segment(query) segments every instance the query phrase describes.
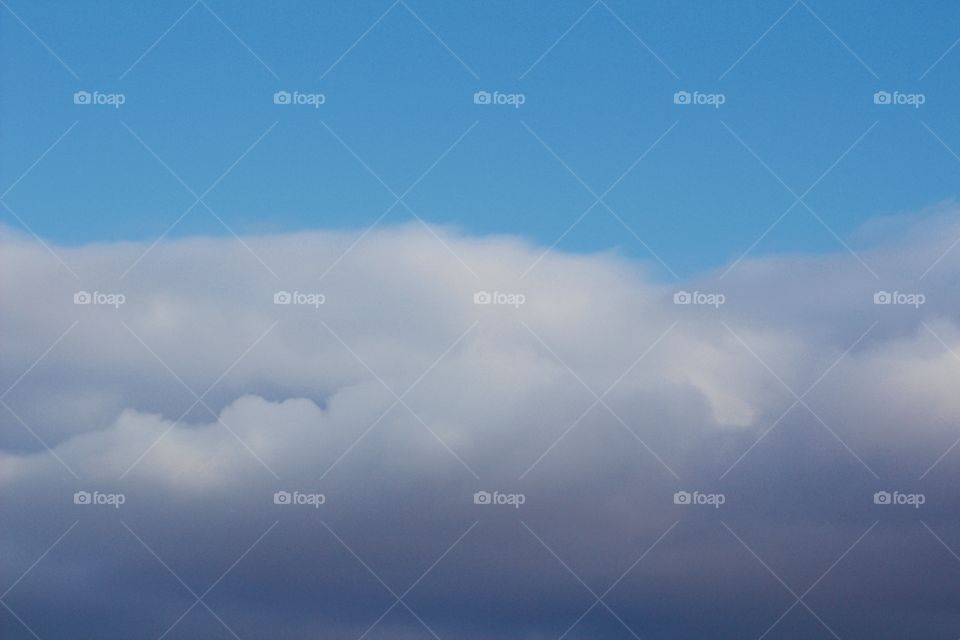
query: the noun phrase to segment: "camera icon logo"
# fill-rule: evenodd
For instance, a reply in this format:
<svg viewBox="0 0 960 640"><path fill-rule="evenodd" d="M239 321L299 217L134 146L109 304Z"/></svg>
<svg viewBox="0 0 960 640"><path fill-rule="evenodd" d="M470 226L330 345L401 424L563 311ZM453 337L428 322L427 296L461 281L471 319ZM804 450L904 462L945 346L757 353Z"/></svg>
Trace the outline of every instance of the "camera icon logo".
<svg viewBox="0 0 960 640"><path fill-rule="evenodd" d="M86 91L78 91L73 94L73 103L79 105L87 105L91 104L92 100L92 96L90 92Z"/></svg>
<svg viewBox="0 0 960 640"><path fill-rule="evenodd" d="M674 104L681 105L686 105L691 103L691 94L686 91L678 91L673 94L673 100Z"/></svg>
<svg viewBox="0 0 960 640"><path fill-rule="evenodd" d="M479 305L488 305L492 303L492 296L490 292L486 291L478 291L473 295L474 304Z"/></svg>
<svg viewBox="0 0 960 640"><path fill-rule="evenodd" d="M492 493L485 491L479 491L474 493L473 499L474 504L481 505L488 505L492 503Z"/></svg>
<svg viewBox="0 0 960 640"><path fill-rule="evenodd" d="M92 497L90 492L85 491L76 491L73 496L73 503L79 505L87 505L91 504Z"/></svg>
<svg viewBox="0 0 960 640"><path fill-rule="evenodd" d="M691 504L692 497L690 493L686 491L678 491L673 494L673 500L674 504L681 505L687 505Z"/></svg>
<svg viewBox="0 0 960 640"><path fill-rule="evenodd" d="M875 493L873 498L874 504L881 505L887 505L891 504L891 493L884 491L879 491Z"/></svg>
<svg viewBox="0 0 960 640"><path fill-rule="evenodd" d="M74 293L73 300L74 304L79 305L87 305L92 303L92 297L90 293L86 291L79 291Z"/></svg>
<svg viewBox="0 0 960 640"><path fill-rule="evenodd" d="M873 100L874 104L881 105L886 105L891 104L892 100L891 93L886 91L879 91L874 93Z"/></svg>
<svg viewBox="0 0 960 640"><path fill-rule="evenodd" d="M290 492L284 491L276 491L273 496L273 500L274 504L281 505L288 505L292 503L292 496Z"/></svg>
<svg viewBox="0 0 960 640"><path fill-rule="evenodd" d="M684 291L679 291L674 294L673 298L674 304L683 305L687 305L692 303L692 296L690 292Z"/></svg>
<svg viewBox="0 0 960 640"><path fill-rule="evenodd" d="M892 303L892 297L890 293L886 291L879 291L874 293L873 298L874 304L881 305L887 305Z"/></svg>
<svg viewBox="0 0 960 640"><path fill-rule="evenodd" d="M474 104L483 105L488 105L492 103L492 96L490 92L486 91L478 91L473 94L473 100Z"/></svg>
<svg viewBox="0 0 960 640"><path fill-rule="evenodd" d="M279 291L274 294L273 299L274 304L279 305L288 305L292 303L292 296L290 292L284 291Z"/></svg>
<svg viewBox="0 0 960 640"><path fill-rule="evenodd" d="M281 90L274 93L273 96L273 103L279 105L286 105L291 104L292 100L291 92Z"/></svg>

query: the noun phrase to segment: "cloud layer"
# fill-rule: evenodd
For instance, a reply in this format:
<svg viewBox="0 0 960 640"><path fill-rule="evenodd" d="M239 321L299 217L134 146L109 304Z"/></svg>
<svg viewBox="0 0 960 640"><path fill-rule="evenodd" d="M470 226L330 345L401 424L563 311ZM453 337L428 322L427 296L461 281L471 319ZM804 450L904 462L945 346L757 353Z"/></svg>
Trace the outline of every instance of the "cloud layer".
<svg viewBox="0 0 960 640"><path fill-rule="evenodd" d="M949 205L897 230L898 240L823 256L750 257L688 282L665 282L647 265L612 254L571 255L504 237L467 237L447 229L412 226L353 233L311 232L244 238L206 238L48 248L7 228L0 239L2 430L0 434L0 499L6 515L0 536L4 637L126 637L430 637L496 638L758 636L775 624L768 637L849 637L956 636L960 617L954 586L960 566L947 547L960 550L957 458L960 333L957 327L960 218ZM873 504L876 491L925 495L923 507ZM123 506L73 504L76 491L124 494ZM677 491L725 497L721 507L673 503ZM524 495L523 505L473 503L477 491ZM275 504L275 492L324 495L324 504ZM68 531L21 581L19 575ZM79 291L91 293L92 304L74 304ZM291 304L274 304L277 292L289 292ZM476 304L477 292L489 292L492 304ZM875 294L887 292L892 304L875 304Z"/></svg>

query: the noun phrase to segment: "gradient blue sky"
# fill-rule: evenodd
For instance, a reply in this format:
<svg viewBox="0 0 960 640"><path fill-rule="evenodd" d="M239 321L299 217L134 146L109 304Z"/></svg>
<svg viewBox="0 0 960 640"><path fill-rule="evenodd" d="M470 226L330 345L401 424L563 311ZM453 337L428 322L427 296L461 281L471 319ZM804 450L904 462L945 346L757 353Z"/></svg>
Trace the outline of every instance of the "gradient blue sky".
<svg viewBox="0 0 960 640"><path fill-rule="evenodd" d="M3 92L0 96L0 182L4 191L76 121L70 132L3 200L38 236L69 244L116 240L150 240L165 232L195 199L127 130L125 123L196 193L202 193L275 122L269 133L204 199L236 233L369 226L395 201L390 192L332 135L331 129L396 193L401 193L475 122L475 127L404 200L427 222L456 225L470 233L515 233L549 247L596 200L570 171L600 195L676 122L676 126L605 197L606 204L681 277L739 257L795 200L788 188L801 195L864 133L871 130L804 199L843 240L857 247L856 228L874 216L912 212L956 196L960 163L944 145L960 150L958 73L960 5L951 2L903 3L844 2L691 3L561 2L546 11L537 3L475 2L448 11L443 2L279 3L9 2L0 23ZM799 204L753 249L756 254L836 251L839 240ZM563 250L592 251L615 247L640 258L650 258L646 248L599 204L557 246ZM170 232L171 237L228 232L201 204ZM271 94L279 89L324 93L328 101L320 108L274 106ZM473 105L472 93L481 90L525 93L526 103L519 109ZM71 95L78 89L125 93L123 108L76 106ZM727 102L719 109L673 105L676 90L723 92ZM924 93L927 102L919 109L872 104L876 90ZM409 221L412 212L398 204L381 224ZM4 209L4 222L21 228L21 222ZM569 172L531 132L568 164Z"/></svg>
<svg viewBox="0 0 960 640"><path fill-rule="evenodd" d="M462 640L960 638L960 393L960 155L960 2L515 0L229 1L0 0L0 638L7 639L437 638ZM522 108L473 103L477 90L524 94ZM324 94L322 107L273 104L277 90ZM73 104L77 90L124 95L123 107ZM724 95L723 107L673 104L677 91ZM877 91L923 95L922 107L873 103ZM481 492L524 498L508 505Z"/></svg>

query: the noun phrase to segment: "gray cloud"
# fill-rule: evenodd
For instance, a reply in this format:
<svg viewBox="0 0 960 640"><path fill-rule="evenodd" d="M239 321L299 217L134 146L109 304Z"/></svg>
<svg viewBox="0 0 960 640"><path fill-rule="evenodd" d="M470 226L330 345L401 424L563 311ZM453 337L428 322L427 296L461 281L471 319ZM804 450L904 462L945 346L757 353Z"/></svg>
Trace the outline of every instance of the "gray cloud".
<svg viewBox="0 0 960 640"><path fill-rule="evenodd" d="M414 587L366 637L450 637L559 638L603 593L611 589L566 637L758 637L815 582L805 601L823 621L798 604L769 637L829 636L828 626L841 637L953 636L960 625L954 588L960 565L942 543L960 550L955 449L934 464L956 439L960 404L951 384L960 365L956 286L960 251L945 253L960 231L949 207L906 230L903 240L824 256L757 257L680 284L657 281L643 264L615 255L546 254L525 277L520 277L545 251L508 237L472 238L444 229L401 227L357 235L316 232L243 238L169 240L152 249L125 279L120 276L148 247L134 243L52 248L80 275L79 283L33 240L6 229L0 241L0 361L4 403L0 444L0 498L5 509L0 558L5 591L74 521L79 523L3 599L24 623L0 609L4 637L102 637L159 637L195 600L180 578L203 600L239 637L360 637L407 588ZM169 638L232 635L202 603L170 630ZM878 490L925 494L923 507L873 505ZM481 490L525 494L523 506L474 505L473 494ZM72 504L77 490L123 493L122 507ZM724 494L722 507L673 504L675 490ZM124 294L123 306L74 305L77 290ZM275 491L325 494L323 506L273 504ZM677 291L724 294L720 307L673 304ZM480 290L524 294L522 306L473 304ZM924 294L922 306L873 304L876 291ZM273 304L280 290L326 296L322 306Z"/></svg>

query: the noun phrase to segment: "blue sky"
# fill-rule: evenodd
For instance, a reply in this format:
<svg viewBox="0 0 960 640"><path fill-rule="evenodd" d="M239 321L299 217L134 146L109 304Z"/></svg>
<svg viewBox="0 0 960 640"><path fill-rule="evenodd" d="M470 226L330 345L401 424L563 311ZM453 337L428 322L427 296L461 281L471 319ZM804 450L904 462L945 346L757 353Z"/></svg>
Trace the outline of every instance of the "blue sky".
<svg viewBox="0 0 960 640"><path fill-rule="evenodd" d="M369 226L394 202L394 197L329 131L335 132L396 194L401 193L473 124L471 131L404 199L424 221L457 226L471 233L510 233L549 247L596 199L582 183L600 195L660 138L659 142L603 199L630 230L600 203L557 245L563 250L592 251L614 247L641 258L651 258L634 233L680 276L720 265L744 252L796 199L774 174L799 196L864 135L804 200L844 241L856 245L855 229L870 217L911 212L956 196L960 163L941 143L960 150L960 125L955 118L960 52L952 49L960 7L950 2L908 3L692 3L562 2L545 12L534 3L478 2L450 11L439 2L265 3L27 3L7 3L30 30L5 11L3 68L1 176L8 186L76 121L76 127L3 199L39 236L67 244L157 238L195 199L131 134L135 132L197 195L203 192L269 128L275 126L203 200L237 233ZM835 251L838 239L799 204L753 250L758 253ZM201 204L171 231L171 236L228 233ZM120 109L74 105L71 94L78 90L124 93L127 102ZM276 90L325 94L321 108L273 105ZM921 108L873 104L875 90L925 94ZM521 108L473 104L476 90L525 94ZM673 104L677 90L725 94L721 108ZM381 223L409 221L412 212L399 204ZM22 225L6 210L5 222Z"/></svg>
<svg viewBox="0 0 960 640"><path fill-rule="evenodd" d="M960 3L801 0L633 2L624 0L116 1L0 0L0 572L0 638L239 638L648 639L960 638L960 464L960 202L960 82Z"/></svg>

